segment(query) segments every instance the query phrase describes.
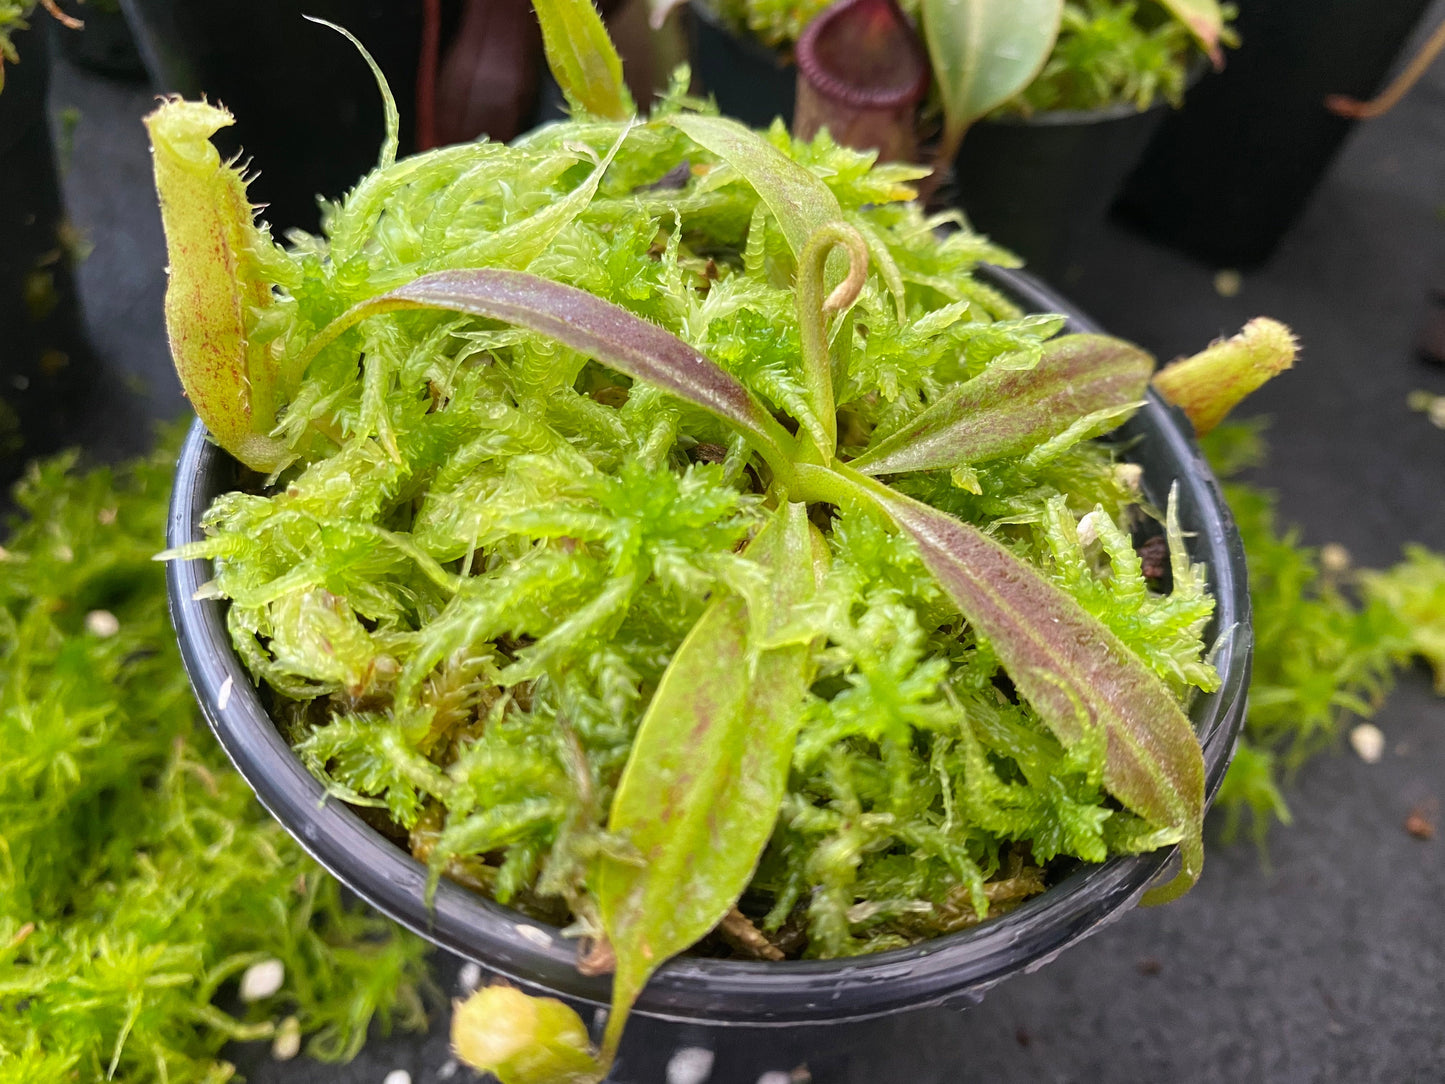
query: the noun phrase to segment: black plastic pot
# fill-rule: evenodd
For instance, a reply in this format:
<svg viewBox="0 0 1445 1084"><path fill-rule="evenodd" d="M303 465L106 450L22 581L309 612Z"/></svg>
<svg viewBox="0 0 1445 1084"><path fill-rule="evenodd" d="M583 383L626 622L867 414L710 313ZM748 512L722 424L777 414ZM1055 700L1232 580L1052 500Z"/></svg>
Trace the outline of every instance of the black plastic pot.
<svg viewBox="0 0 1445 1084"><path fill-rule="evenodd" d="M681 957L666 964L647 986L636 1008L614 1080L655 1081L678 1046L700 1046L716 1054L711 1084L753 1084L763 1072L808 1064L816 1081L957 1082L962 1066L938 1067L928 1038L948 1026L948 1011L971 1007L998 981L1041 965L1130 908L1171 857L1163 851L1079 867L1019 909L975 928L912 948L845 960L759 963ZM576 945L551 929L444 879L430 908L423 899L427 869L337 800L330 800L278 733L227 636L224 604L195 597L211 573L206 561L176 562L167 569L170 607L186 669L204 712L231 759L264 804L315 858L363 899L436 944L533 990L548 991L586 1009L606 1006L610 983L575 970ZM1214 623L1222 687L1192 704L1191 714L1204 748L1208 794L1215 794L1230 760L1243 716L1253 646L1244 554L1230 514L1181 417L1153 398L1124 431L1149 493L1159 502L1177 481L1180 517L1196 559L1207 563L1218 606ZM182 450L171 507L167 540L174 547L201 537L199 519L216 496L245 482L237 464L211 444L198 421ZM1031 310L1070 312L1068 304L1025 275L990 271L995 283ZM1094 330L1092 322L1074 312L1073 329Z"/></svg>
<svg viewBox="0 0 1445 1084"><path fill-rule="evenodd" d="M1161 101L1144 112L1128 103L1085 111L1049 111L1026 118L993 118L971 127L954 164L953 198L964 210L974 228L1023 257L1032 271L1065 282L1071 259L1080 252L1083 239L1098 226L1170 108Z"/></svg>
<svg viewBox="0 0 1445 1084"><path fill-rule="evenodd" d="M49 36L41 25L16 35L20 61L6 65L4 90L0 92L0 487L7 488L28 458L51 452L78 439L89 408L88 395L94 384L94 364L84 333L69 253L65 252L60 187L47 117L47 91L49 83Z"/></svg>
<svg viewBox="0 0 1445 1084"><path fill-rule="evenodd" d="M736 118L753 127L766 127L779 115L791 127L795 105L797 72L790 56L768 48L748 36L737 34L718 17L706 0L694 0L688 6L692 69L704 92L714 98L723 114Z"/></svg>
<svg viewBox="0 0 1445 1084"><path fill-rule="evenodd" d="M1182 111L1166 120L1125 188L1117 211L1124 220L1154 238L1215 265L1250 267L1267 260L1305 205L1355 123L1327 112L1324 98L1334 92L1368 100L1376 92L1430 0L1250 0L1239 5L1240 50L1230 52L1224 72L1203 82L1189 97Z"/></svg>
<svg viewBox="0 0 1445 1084"><path fill-rule="evenodd" d="M56 25L56 40L66 59L83 68L109 77L131 80L145 79L147 73L126 19L118 6L111 10L104 9L94 2L81 3L76 0L65 0L59 5L63 11L85 24L79 31Z"/></svg>
<svg viewBox="0 0 1445 1084"><path fill-rule="evenodd" d="M388 79L402 118L403 154L411 150L416 76L422 32L422 3L411 0L121 0L156 90L219 101L234 112L238 124L216 136L224 152L244 150L260 170L250 189L251 201L268 205L264 216L279 233L290 226L315 231L320 217L315 197L339 198L376 163L384 133L382 104L373 75L353 46L333 30L303 20L303 13L324 18L348 28L371 52Z"/></svg>

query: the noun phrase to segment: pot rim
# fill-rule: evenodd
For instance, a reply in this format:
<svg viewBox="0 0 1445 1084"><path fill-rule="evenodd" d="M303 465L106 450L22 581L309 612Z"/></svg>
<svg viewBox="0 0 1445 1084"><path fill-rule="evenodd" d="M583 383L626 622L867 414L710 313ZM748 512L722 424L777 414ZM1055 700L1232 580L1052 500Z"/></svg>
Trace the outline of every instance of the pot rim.
<svg viewBox="0 0 1445 1084"><path fill-rule="evenodd" d="M194 597L210 576L209 561L172 561L166 566L168 602L186 670L204 715L233 763L265 807L325 869L378 910L439 946L531 988L603 1007L609 1002L610 978L582 976L576 969L576 942L447 879L440 880L430 907L425 904L426 867L371 827L311 775L277 730L228 637L223 602ZM927 1006L966 1007L1011 973L1034 970L1127 910L1171 862L1175 848L1079 866L1043 893L1002 917L908 948L837 960L758 962L678 957L663 965L645 988L634 1011L653 1018L718 1025L778 1025L864 1019ZM1215 660L1223 680L1214 693L1196 698L1189 713L1204 746L1207 798L1212 801L1231 759L1243 719L1253 640L1243 548L1231 515L1182 417L1152 392L1140 416L1177 476L1181 518L1197 535L1217 603ZM239 466L214 445L199 420L193 424L180 454L168 521L168 546L176 547L201 537L199 518ZM1071 331L1099 331L1098 326L1028 274L980 266L979 275L1030 310L1066 313Z"/></svg>

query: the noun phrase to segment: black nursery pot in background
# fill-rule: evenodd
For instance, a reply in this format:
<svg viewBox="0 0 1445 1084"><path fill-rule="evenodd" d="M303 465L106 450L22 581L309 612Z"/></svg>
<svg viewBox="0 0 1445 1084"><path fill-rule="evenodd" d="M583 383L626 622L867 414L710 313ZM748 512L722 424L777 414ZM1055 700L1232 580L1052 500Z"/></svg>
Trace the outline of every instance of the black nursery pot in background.
<svg viewBox="0 0 1445 1084"><path fill-rule="evenodd" d="M736 33L719 18L705 0L694 0L688 6L692 69L704 93L713 96L721 112L754 127L767 127L778 116L791 127L795 107L797 71L789 56L765 46L748 36Z"/></svg>
<svg viewBox="0 0 1445 1084"><path fill-rule="evenodd" d="M976 1004L994 984L1018 972L1034 969L1130 908L1169 861L1167 851L1074 867L1043 894L993 921L915 947L849 959L761 963L682 956L664 965L642 993L623 1042L616 1080L668 1080L667 1063L681 1046L711 1051L714 1084L752 1084L765 1073L807 1065L815 1080L839 1084L961 1080L964 1068L938 1052L954 1011ZM609 979L583 976L576 969L576 944L551 928L445 879L426 903L427 868L336 799L329 799L280 734L229 640L223 603L196 594L211 575L208 561L174 561L167 568L169 605L189 677L205 715L233 762L267 808L323 866L370 904L440 946L530 989L566 998L595 1024L608 1001ZM1195 560L1206 562L1217 608L1210 636L1219 637L1220 690L1194 700L1189 712L1203 743L1208 795L1214 795L1228 766L1243 717L1253 643L1243 549L1229 513L1183 419L1153 397L1123 432L1151 499L1159 504L1177 481L1180 517ZM200 518L218 494L248 483L237 464L210 442L197 421L182 451L170 510L168 542L176 547L201 537ZM987 270L987 277L1032 311L1069 312L1067 304L1025 275ZM1097 330L1076 313L1071 330Z"/></svg>
<svg viewBox="0 0 1445 1084"><path fill-rule="evenodd" d="M953 196L974 228L1023 257L1031 270L1056 281L1068 281L1071 260L1081 251L1083 239L1102 222L1130 171L1134 168L1170 107L1161 101L1143 112L1130 103L1083 111L1050 111L1029 117L989 119L970 127L954 165Z"/></svg>
<svg viewBox="0 0 1445 1084"><path fill-rule="evenodd" d="M73 18L83 22L83 29L75 30L55 24L56 40L65 58L78 66L105 76L129 80L143 80L147 74L128 24L117 0L60 0L60 9Z"/></svg>
<svg viewBox="0 0 1445 1084"><path fill-rule="evenodd" d="M350 30L371 52L388 79L402 118L402 153L409 153L414 136L415 86L422 36L423 3L415 0L121 0L156 89L221 102L237 116L237 125L218 134L216 141L230 153L243 149L262 169L250 189L251 201L267 204L266 218L278 232L293 226L314 232L320 219L315 196L340 197L376 163L384 132L382 105L374 77L354 47L333 30L304 20L303 14L324 18Z"/></svg>
<svg viewBox="0 0 1445 1084"><path fill-rule="evenodd" d="M68 247L57 169L47 117L47 92L49 84L49 35L39 26L16 35L19 62L5 64L5 88L0 93L0 486L7 488L29 458L52 452L76 440L90 408L88 394L93 389L94 365L84 333Z"/></svg>
<svg viewBox="0 0 1445 1084"><path fill-rule="evenodd" d="M1325 97L1336 93L1367 100L1375 94L1431 0L1250 0L1241 4L1237 24L1243 45L1229 53L1225 70L1193 90L1182 111L1166 120L1125 189L1117 213L1149 236L1215 265L1250 267L1266 261L1300 213L1354 124L1325 110Z"/></svg>

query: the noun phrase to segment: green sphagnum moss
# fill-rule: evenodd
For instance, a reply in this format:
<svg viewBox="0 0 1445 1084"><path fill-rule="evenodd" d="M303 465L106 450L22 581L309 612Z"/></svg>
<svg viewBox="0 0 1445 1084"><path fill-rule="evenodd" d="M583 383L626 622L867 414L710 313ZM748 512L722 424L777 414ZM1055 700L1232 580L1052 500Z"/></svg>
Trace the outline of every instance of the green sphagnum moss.
<svg viewBox="0 0 1445 1084"><path fill-rule="evenodd" d="M81 1080L220 1082L232 1076L221 1050L230 1039L267 1038L284 1017L295 1014L312 1056L332 1060L354 1056L373 1021L420 1024L423 943L368 912L343 905L340 890L265 812L221 752L196 711L166 614L163 567L153 559L162 539L177 440L168 437L154 455L121 468L76 472L73 456L34 465L15 493L22 511L0 550L0 1080L7 1084L48 1084ZM247 1007L236 1002L237 982L247 967L267 959L281 962L285 978L278 992Z"/></svg>

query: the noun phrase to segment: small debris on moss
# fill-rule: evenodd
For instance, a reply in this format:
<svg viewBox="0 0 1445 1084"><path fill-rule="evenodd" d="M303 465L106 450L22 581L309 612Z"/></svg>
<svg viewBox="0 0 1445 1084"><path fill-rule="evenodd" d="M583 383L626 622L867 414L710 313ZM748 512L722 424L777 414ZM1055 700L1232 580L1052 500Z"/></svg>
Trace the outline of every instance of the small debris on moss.
<svg viewBox="0 0 1445 1084"><path fill-rule="evenodd" d="M710 1078L715 1057L712 1051L701 1047L683 1047L676 1051L667 1063L666 1076L667 1084L703 1084Z"/></svg>
<svg viewBox="0 0 1445 1084"><path fill-rule="evenodd" d="M1343 546L1337 543L1328 543L1320 549L1320 560L1321 566L1326 572L1338 575L1348 571L1352 564L1352 558L1348 550Z"/></svg>

